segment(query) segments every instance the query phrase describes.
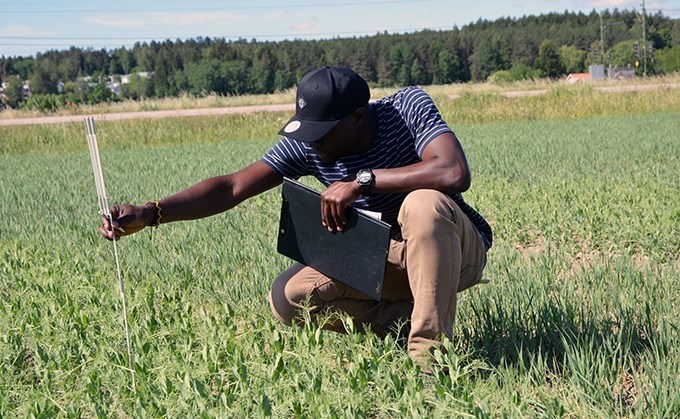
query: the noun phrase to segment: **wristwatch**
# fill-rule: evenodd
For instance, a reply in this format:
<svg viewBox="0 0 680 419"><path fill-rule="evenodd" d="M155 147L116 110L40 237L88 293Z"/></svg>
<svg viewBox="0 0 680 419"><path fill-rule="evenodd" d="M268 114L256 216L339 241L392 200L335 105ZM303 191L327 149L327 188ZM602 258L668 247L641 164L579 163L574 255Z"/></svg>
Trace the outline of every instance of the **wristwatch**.
<svg viewBox="0 0 680 419"><path fill-rule="evenodd" d="M360 191L361 195L365 196L370 196L372 193L372 188L375 182L375 176L371 169L362 169L357 172L356 176L356 180L360 187Z"/></svg>

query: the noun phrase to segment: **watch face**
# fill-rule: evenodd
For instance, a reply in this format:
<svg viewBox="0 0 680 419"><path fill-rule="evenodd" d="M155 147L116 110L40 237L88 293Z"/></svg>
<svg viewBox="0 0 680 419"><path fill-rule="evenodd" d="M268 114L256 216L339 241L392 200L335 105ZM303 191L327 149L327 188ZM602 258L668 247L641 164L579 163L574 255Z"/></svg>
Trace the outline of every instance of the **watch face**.
<svg viewBox="0 0 680 419"><path fill-rule="evenodd" d="M370 183L371 179L371 173L369 172L359 172L358 175L358 182L362 184L365 184Z"/></svg>

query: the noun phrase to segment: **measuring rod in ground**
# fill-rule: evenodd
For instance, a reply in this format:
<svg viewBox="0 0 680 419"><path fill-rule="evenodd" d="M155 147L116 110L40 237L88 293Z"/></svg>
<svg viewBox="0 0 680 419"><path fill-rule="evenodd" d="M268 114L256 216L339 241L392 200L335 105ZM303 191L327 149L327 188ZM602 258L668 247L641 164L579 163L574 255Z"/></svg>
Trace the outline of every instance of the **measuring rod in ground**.
<svg viewBox="0 0 680 419"><path fill-rule="evenodd" d="M113 224L105 188L94 123L94 118L90 117L85 118L86 133L94 176L98 199L99 209L99 214L107 218L111 229L113 230ZM124 281L121 270L116 241L112 239L114 252L116 269L119 282L120 295L122 303L122 312L125 330L129 367L132 378L132 386L133 392L136 392L136 384L135 379L134 364L132 355L129 328L127 317L126 303L124 289Z"/></svg>

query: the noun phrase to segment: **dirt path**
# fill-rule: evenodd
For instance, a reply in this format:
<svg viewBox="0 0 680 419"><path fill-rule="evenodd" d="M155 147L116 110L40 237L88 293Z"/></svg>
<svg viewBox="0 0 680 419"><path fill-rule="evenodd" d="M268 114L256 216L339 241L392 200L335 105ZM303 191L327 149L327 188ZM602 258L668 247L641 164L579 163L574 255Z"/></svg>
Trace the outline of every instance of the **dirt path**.
<svg viewBox="0 0 680 419"><path fill-rule="evenodd" d="M201 116L213 116L259 112L289 111L294 112L295 108L294 104L275 104L271 105L261 105L218 108L204 108L172 110L93 114L88 116L93 116L100 121L110 121L136 119L154 119L172 117ZM82 122L86 115L69 115L67 116L52 116L25 118L0 119L0 126L54 124L76 122ZM680 83L671 83L669 84L632 85L594 87L595 90L606 92L643 91L663 88L680 88ZM508 97L536 96L547 93L546 88L536 90L510 91L499 93ZM449 99L456 99L461 95L449 95Z"/></svg>
<svg viewBox="0 0 680 419"><path fill-rule="evenodd" d="M597 86L593 88L595 91L610 92L644 91L665 88L676 88L680 87L680 83L671 83L667 84L632 85L610 86ZM534 90L508 91L499 93L500 95L512 98L530 96L536 96L548 93L548 89L536 89ZM460 97L460 95L456 94L447 96L451 99L455 99Z"/></svg>
<svg viewBox="0 0 680 419"><path fill-rule="evenodd" d="M258 112L288 111L295 112L295 104L275 104L271 105L244 106L220 108L204 108L173 110L149 111L130 112L120 113L107 113L87 115L95 117L99 121L110 121L136 119L154 119L172 117L201 116L240 114ZM27 118L4 119L0 119L0 126L54 124L76 122L82 122L86 115L70 115L66 116L51 116Z"/></svg>

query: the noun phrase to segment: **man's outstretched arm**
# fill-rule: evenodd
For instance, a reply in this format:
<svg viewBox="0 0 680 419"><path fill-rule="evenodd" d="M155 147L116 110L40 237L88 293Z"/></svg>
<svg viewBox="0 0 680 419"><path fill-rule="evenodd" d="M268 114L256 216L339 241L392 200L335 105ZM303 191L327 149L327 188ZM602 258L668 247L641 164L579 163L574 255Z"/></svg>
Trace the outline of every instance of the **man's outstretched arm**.
<svg viewBox="0 0 680 419"><path fill-rule="evenodd" d="M227 211L245 200L279 185L282 181L281 177L262 161L256 162L237 172L204 180L182 191L160 200L159 204L162 209L160 223L201 218ZM143 205L114 205L111 209L114 231L112 231L108 220L102 216L102 225L98 230L104 237L111 239L132 234L143 229L151 223L156 215L155 204L149 203Z"/></svg>

